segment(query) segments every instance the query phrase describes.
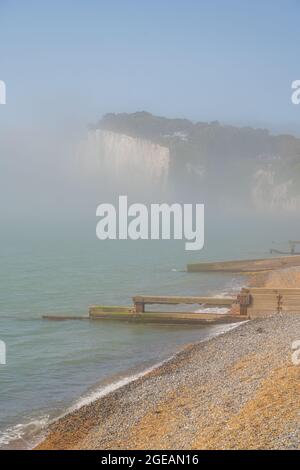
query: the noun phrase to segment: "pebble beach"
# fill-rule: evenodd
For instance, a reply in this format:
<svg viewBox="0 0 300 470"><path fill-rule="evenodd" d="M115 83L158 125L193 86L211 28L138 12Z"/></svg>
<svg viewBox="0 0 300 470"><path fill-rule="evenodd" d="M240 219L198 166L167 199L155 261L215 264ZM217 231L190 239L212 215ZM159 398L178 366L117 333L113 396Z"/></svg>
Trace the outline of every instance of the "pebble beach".
<svg viewBox="0 0 300 470"><path fill-rule="evenodd" d="M300 367L292 363L292 343L300 338L300 315L278 314L271 317L245 322L230 331L207 341L188 346L164 364L135 381L63 417L49 427L43 441L35 448L40 450L77 449L274 449L299 449L300 435Z"/></svg>

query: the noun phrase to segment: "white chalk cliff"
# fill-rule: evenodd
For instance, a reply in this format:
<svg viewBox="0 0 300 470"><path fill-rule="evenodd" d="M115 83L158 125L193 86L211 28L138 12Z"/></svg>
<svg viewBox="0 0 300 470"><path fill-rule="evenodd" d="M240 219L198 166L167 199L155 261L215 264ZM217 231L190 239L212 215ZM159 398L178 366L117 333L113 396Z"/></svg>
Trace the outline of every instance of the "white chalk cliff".
<svg viewBox="0 0 300 470"><path fill-rule="evenodd" d="M127 135L101 129L97 129L89 132L87 141L85 145L84 158L81 163L85 172L101 175L110 179L117 183L120 181L131 179L133 185L135 180L141 184L148 184L163 185L167 182L170 162L170 152L168 148L140 138L135 138Z"/></svg>

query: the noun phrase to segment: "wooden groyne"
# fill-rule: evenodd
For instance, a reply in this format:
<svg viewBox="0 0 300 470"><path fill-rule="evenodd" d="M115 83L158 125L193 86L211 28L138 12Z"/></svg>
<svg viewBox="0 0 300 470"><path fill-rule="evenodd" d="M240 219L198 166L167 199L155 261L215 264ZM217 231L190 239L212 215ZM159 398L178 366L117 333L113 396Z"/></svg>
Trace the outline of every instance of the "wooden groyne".
<svg viewBox="0 0 300 470"><path fill-rule="evenodd" d="M150 312L145 311L145 305L200 305L204 308L209 307L225 307L230 310L233 304L237 302L237 297L203 297L187 296L183 297L177 296L140 296L133 297L133 307L120 307L92 306L89 310L89 315L92 320L121 320L129 322L148 323L175 324L196 324L219 323L233 323L247 319L244 315L228 313L228 314L193 312L189 312L183 311L179 312L161 311L158 312L154 311Z"/></svg>
<svg viewBox="0 0 300 470"><path fill-rule="evenodd" d="M100 319L107 320L120 320L151 323L182 324L213 323L231 323L248 320L269 315L289 313L300 314L300 289L294 288L284 288L280 289L272 288L243 288L236 297L204 297L154 296L137 296L133 297L134 307L108 307L96 306L90 307L89 314L90 318L94 320ZM224 314L217 313L193 312L146 312L145 307L149 304L174 305L187 304L194 305L199 304L202 308L211 307L224 307L228 308L228 313Z"/></svg>
<svg viewBox="0 0 300 470"><path fill-rule="evenodd" d="M296 246L299 245L300 245L300 241L288 241L289 249L288 251L285 251L277 249L274 248L270 249L270 253L273 254L282 254L289 255L287 254L294 255L299 255L300 253L298 252L296 252Z"/></svg>
<svg viewBox="0 0 300 470"><path fill-rule="evenodd" d="M300 314L300 289L294 288L285 288L281 289L271 288L243 288L237 296L233 297L202 297L189 296L185 297L175 296L137 296L133 297L133 305L128 307L120 306L106 306L96 305L89 307L89 316L72 316L44 315L43 318L49 320L98 320L121 321L140 323L183 324L187 325L192 324L233 323L253 319L259 317L277 314L291 313ZM228 309L228 313L222 314L215 312L208 313L199 311L146 311L146 305L200 305L202 309L209 307L224 307Z"/></svg>
<svg viewBox="0 0 300 470"><path fill-rule="evenodd" d="M231 307L236 300L234 297L217 297L187 296L183 297L179 296L136 296L132 298L134 303L136 313L141 313L145 312L145 305L155 305L153 304L162 305L172 305L189 304L219 307Z"/></svg>
<svg viewBox="0 0 300 470"><path fill-rule="evenodd" d="M200 272L218 272L239 273L258 272L267 271L291 267L300 267L300 255L290 255L292 256L276 257L263 259L241 260L213 262L205 262L189 264L187 266L187 271L191 273Z"/></svg>
<svg viewBox="0 0 300 470"><path fill-rule="evenodd" d="M244 307L244 312L250 319L275 314L280 314L289 313L300 314L300 289L296 288L284 288L280 289L272 288L243 288L241 294L241 295L245 300L246 307Z"/></svg>
<svg viewBox="0 0 300 470"><path fill-rule="evenodd" d="M122 321L138 323L177 324L200 324L223 323L231 323L243 321L248 318L242 313L237 312L237 314L231 312L232 306L238 302L237 297L203 297L187 296L183 297L175 296L140 296L133 297L133 305L128 307L120 306L114 306L96 305L89 307L89 316L70 316L44 315L42 319L53 320L81 320L85 319L94 320ZM211 313L188 311L145 311L145 305L163 305L199 305L204 309L207 307L224 307L228 308L228 313L222 315L216 311Z"/></svg>
<svg viewBox="0 0 300 470"><path fill-rule="evenodd" d="M237 315L207 313L183 312L145 312L142 314L127 314L116 312L112 312L109 314L104 314L99 312L95 315L91 314L91 320L125 321L135 323L171 324L192 325L196 325L231 323L239 322L247 320L247 318L243 316Z"/></svg>

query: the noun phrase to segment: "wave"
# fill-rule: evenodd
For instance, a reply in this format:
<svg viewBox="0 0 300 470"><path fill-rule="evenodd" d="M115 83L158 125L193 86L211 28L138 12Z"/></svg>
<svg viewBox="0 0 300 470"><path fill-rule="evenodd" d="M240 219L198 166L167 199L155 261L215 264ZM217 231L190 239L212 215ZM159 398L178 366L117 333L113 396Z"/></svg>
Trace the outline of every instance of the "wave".
<svg viewBox="0 0 300 470"><path fill-rule="evenodd" d="M225 307L203 307L194 311L196 313L213 313L220 314L220 315L229 313L230 309Z"/></svg>
<svg viewBox="0 0 300 470"><path fill-rule="evenodd" d="M84 406L86 406L103 397L108 395L113 392L147 375L170 361L176 357L180 352L180 351L185 349L187 345L184 345L173 354L164 360L156 363L152 366L148 367L140 372L136 373L126 376L103 387L103 386L98 387L86 395L81 397L76 401L74 405L71 405L61 417L78 410ZM222 325L217 333L212 333L198 343L205 342L213 338L224 334L237 327L240 326L240 323L236 324ZM198 342L194 343L197 344Z"/></svg>
<svg viewBox="0 0 300 470"><path fill-rule="evenodd" d="M50 415L41 415L40 417L32 418L25 422L7 428L0 436L0 448L3 449L28 449L32 448L34 440L38 434L50 424Z"/></svg>
<svg viewBox="0 0 300 470"><path fill-rule="evenodd" d="M64 412L55 417L48 414L43 414L39 417L32 418L27 421L8 428L4 431L0 437L0 449L33 449L37 444L43 440L45 431L49 425L61 418L88 405L101 398L145 376L170 361L182 350L187 346L185 345L179 349L165 360L158 362L151 366L139 372L128 375L110 383L104 386L102 384L78 399L75 403L67 407ZM209 341L212 338L223 334L239 326L239 324L220 325L220 329L216 332L215 331L199 342ZM222 308L218 308L220 314L225 313ZM209 309L202 309L201 311L208 311Z"/></svg>

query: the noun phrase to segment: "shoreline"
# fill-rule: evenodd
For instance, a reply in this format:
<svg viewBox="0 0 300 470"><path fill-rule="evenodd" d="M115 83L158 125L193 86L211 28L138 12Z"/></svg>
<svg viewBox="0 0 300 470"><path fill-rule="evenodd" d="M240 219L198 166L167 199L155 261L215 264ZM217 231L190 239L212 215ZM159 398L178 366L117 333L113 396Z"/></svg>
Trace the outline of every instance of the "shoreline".
<svg viewBox="0 0 300 470"><path fill-rule="evenodd" d="M300 433L298 424L300 368L291 364L291 343L300 337L300 316L284 314L245 322L221 335L187 346L173 357L154 370L120 388L65 416L49 426L46 436L35 449L124 449L259 449L299 449ZM299 286L300 275L298 270L293 269L248 276L248 283L258 286L273 286L285 284Z"/></svg>
<svg viewBox="0 0 300 470"><path fill-rule="evenodd" d="M197 338L190 339L186 338L185 342L176 346L167 354L163 354L155 360L151 361L138 361L132 367L124 369L116 374L109 375L95 382L91 385L80 395L61 406L50 410L41 410L25 419L6 427L3 432L1 446L3 450L15 450L19 448L25 450L32 450L43 441L45 434L45 430L49 429L56 422L88 403L89 404L98 399L111 393L115 390L125 386L148 374L173 358L187 347L209 339L223 333L232 327L232 324L222 323L218 325L202 325L197 327L203 334L204 338L199 338L199 333ZM233 325L239 327L239 322ZM187 330L191 329L188 325Z"/></svg>
<svg viewBox="0 0 300 470"><path fill-rule="evenodd" d="M75 404L68 407L65 413L58 417L55 421L64 417L74 412L79 410L84 406L89 406L94 402L109 395L114 392L124 388L128 385L145 378L150 374L158 370L166 365L171 361L176 360L177 356L183 352L188 348L204 343L225 334L234 329L239 327L242 323L246 323L246 321L232 324L221 324L219 326L225 329L217 333L213 333L209 336L203 339L182 345L178 346L177 350L167 357L144 368L138 363L133 370L131 368L131 373L124 371L117 375L120 377L116 380L112 380L111 377L107 377L108 384L104 386L101 385L96 387L95 391L85 395L78 399Z"/></svg>
<svg viewBox="0 0 300 470"><path fill-rule="evenodd" d="M108 377L107 381L108 381L107 385L102 385L96 386L94 391L86 394L76 400L74 404L69 406L65 411L58 416L52 419L46 426L44 430L39 433L40 437L36 436L34 440L34 445L28 450L34 450L47 439L47 430L49 429L59 421L69 416L73 413L81 410L83 407L92 405L95 402L109 396L115 392L122 390L126 393L126 387L137 382L137 381L146 379L149 374L155 373L159 373L160 369L162 368L170 362L177 359L178 356L187 350L201 344L228 333L247 321L230 324L221 324L218 326L224 330L217 333L212 333L207 337L198 341L195 341L181 346L169 356L142 369L141 365L129 373L124 372L120 374L118 380L113 380ZM207 325L205 328L209 328Z"/></svg>
<svg viewBox="0 0 300 470"><path fill-rule="evenodd" d="M296 339L295 332L300 332L300 315L277 315L272 317L246 322L228 332L199 343L188 346L168 361L142 377L68 414L49 426L46 438L35 449L154 449L281 448L299 448L298 412L300 404L296 394L300 376L300 368L289 363L291 342ZM274 409L280 405L280 411L270 430L270 419L265 417L257 430L256 420L272 409L274 404ZM287 382L283 390L278 390L279 398L285 397L272 405L272 395L274 391L274 377ZM269 397L269 403L259 406L260 395ZM286 423L292 430L287 436L282 428ZM283 415L289 415L289 421L283 420ZM294 392L286 395L286 389Z"/></svg>
<svg viewBox="0 0 300 470"><path fill-rule="evenodd" d="M188 347L211 339L225 333L221 331L216 333L211 332L208 336L198 340L178 345L176 349L168 355L155 362L149 361L135 364L133 367L108 376L100 381L96 382L83 393L70 403L65 405L59 412L47 413L42 413L30 419L26 422L22 422L6 429L11 433L3 443L3 450L17 450L19 445L22 444L22 450L32 450L44 440L45 435L45 431L58 421L87 405L89 405L98 400L109 395L115 391L125 387L154 371L174 358ZM218 328L228 331L232 328L232 324L220 324ZM197 328L202 331L205 329L210 330L210 326L203 326ZM233 327L241 325L236 323ZM26 431L24 433L23 427ZM38 423L44 423L43 425Z"/></svg>

